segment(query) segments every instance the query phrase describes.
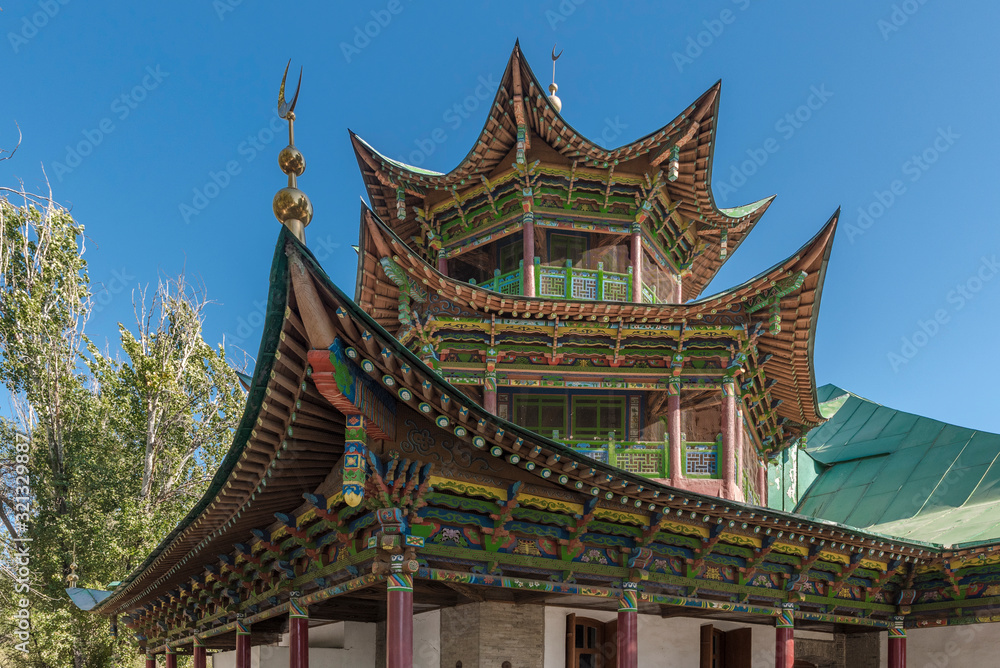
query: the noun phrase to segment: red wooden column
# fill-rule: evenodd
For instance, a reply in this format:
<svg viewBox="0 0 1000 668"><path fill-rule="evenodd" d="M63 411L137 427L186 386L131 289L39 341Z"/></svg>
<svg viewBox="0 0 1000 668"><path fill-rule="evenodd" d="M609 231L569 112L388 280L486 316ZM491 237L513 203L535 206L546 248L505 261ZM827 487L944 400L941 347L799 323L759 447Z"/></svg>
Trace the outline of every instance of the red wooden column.
<svg viewBox="0 0 1000 668"><path fill-rule="evenodd" d="M735 499L736 485L735 478L737 417L736 410L735 383L733 377L726 377L723 381L723 396L721 422L722 432L721 475L723 482L722 494L724 498Z"/></svg>
<svg viewBox="0 0 1000 668"><path fill-rule="evenodd" d="M679 378L676 382L669 382L668 387L667 412L668 432L669 454L668 471L671 484L676 485L684 476L682 449L683 451L681 416L680 387Z"/></svg>
<svg viewBox="0 0 1000 668"><path fill-rule="evenodd" d="M762 461L757 464L758 468L757 479L757 483L759 499L759 505L766 506L768 497L767 488L767 465L766 461Z"/></svg>
<svg viewBox="0 0 1000 668"><path fill-rule="evenodd" d="M308 635L309 631L308 610L305 606L301 606L293 599L289 604L289 624L290 668L309 668L309 644Z"/></svg>
<svg viewBox="0 0 1000 668"><path fill-rule="evenodd" d="M494 416L497 412L497 379L496 374L497 352L495 348L490 347L487 352L484 382L483 407Z"/></svg>
<svg viewBox="0 0 1000 668"><path fill-rule="evenodd" d="M532 211L526 210L523 215L523 254L522 277L524 296L535 297L535 292L534 239L534 216Z"/></svg>
<svg viewBox="0 0 1000 668"><path fill-rule="evenodd" d="M497 411L497 396L495 386L495 378L493 382L493 389L490 388L490 382L488 378L486 384L484 391L484 400L483 407L490 413L495 415Z"/></svg>
<svg viewBox="0 0 1000 668"><path fill-rule="evenodd" d="M632 301L638 303L642 303L642 283L643 270L641 235L641 226L637 223L633 223L631 229L631 256L633 268L633 272L632 279L633 283L632 296Z"/></svg>
<svg viewBox="0 0 1000 668"><path fill-rule="evenodd" d="M782 603L781 610L776 619L776 668L792 668L795 661L794 654L794 642L793 638L794 628L794 603Z"/></svg>
<svg viewBox="0 0 1000 668"><path fill-rule="evenodd" d="M236 647L235 668L251 668L251 661L250 628L241 621L237 621L236 626Z"/></svg>
<svg viewBox="0 0 1000 668"><path fill-rule="evenodd" d="M145 664L146 668L156 668L156 660L155 655L151 653L146 654Z"/></svg>
<svg viewBox="0 0 1000 668"><path fill-rule="evenodd" d="M904 626L904 618L901 616L894 616L891 621L891 624L888 630L888 668L906 668L907 663L906 656L906 632Z"/></svg>
<svg viewBox="0 0 1000 668"><path fill-rule="evenodd" d="M207 668L207 660L206 649L201 639L195 636L193 643L193 657L192 664L193 668Z"/></svg>
<svg viewBox="0 0 1000 668"><path fill-rule="evenodd" d="M618 668L638 668L637 633L637 606L638 594L636 582L622 582L622 595L619 600L617 650Z"/></svg>
<svg viewBox="0 0 1000 668"><path fill-rule="evenodd" d="M400 572L394 572L389 575L387 582L388 591L386 633L387 653L387 668L413 668L413 588L412 575Z"/></svg>
<svg viewBox="0 0 1000 668"><path fill-rule="evenodd" d="M736 478L741 480L746 475L744 457L744 435L745 433L742 412L742 403L738 398L735 402L735 455ZM743 485L736 483L736 490L739 495L737 498L740 500L748 501L742 493L741 487L751 487L744 482Z"/></svg>
<svg viewBox="0 0 1000 668"><path fill-rule="evenodd" d="M167 648L165 655L165 668L177 668L177 663L176 650L173 648Z"/></svg>

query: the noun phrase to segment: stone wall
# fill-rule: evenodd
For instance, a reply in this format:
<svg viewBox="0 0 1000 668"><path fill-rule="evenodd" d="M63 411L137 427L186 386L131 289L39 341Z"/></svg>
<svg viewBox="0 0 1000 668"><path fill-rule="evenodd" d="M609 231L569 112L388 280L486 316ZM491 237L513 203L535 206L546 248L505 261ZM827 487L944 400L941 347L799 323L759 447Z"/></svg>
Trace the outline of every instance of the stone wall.
<svg viewBox="0 0 1000 668"><path fill-rule="evenodd" d="M879 668L883 664L882 657L881 636L886 636L886 631L880 632L854 633L844 635L845 651L847 665L851 668Z"/></svg>
<svg viewBox="0 0 1000 668"><path fill-rule="evenodd" d="M846 668L845 636L841 634L835 634L826 639L816 639L796 638L794 642L795 659L810 662L818 668ZM852 663L851 668L861 668L857 664Z"/></svg>
<svg viewBox="0 0 1000 668"><path fill-rule="evenodd" d="M440 668L523 668L537 668L543 664L544 652L544 607L535 605L520 605L498 602L481 602L441 610L440 631L441 635Z"/></svg>

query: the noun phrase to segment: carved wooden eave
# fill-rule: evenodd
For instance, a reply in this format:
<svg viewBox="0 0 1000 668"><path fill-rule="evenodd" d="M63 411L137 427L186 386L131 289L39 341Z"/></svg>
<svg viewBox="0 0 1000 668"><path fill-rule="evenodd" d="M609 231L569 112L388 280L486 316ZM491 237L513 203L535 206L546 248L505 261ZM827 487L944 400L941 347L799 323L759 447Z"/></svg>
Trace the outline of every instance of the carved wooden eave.
<svg viewBox="0 0 1000 668"><path fill-rule="evenodd" d="M275 633L294 589L299 600L330 601L382 582L369 572L374 550L365 548L371 509L346 507L339 489L344 430L340 412L323 400L337 389L313 380L330 354L323 346L332 338L353 351L361 370L395 397L397 414L421 416L451 439L448 453L467 453L494 462L486 478L507 480L508 488L488 481L463 497L461 479L435 478L439 497L429 499L450 516L455 504L471 504L456 516L474 518L474 508L491 508L481 521L499 541L531 524L518 510L544 511L537 521L572 551L601 537L628 558L621 563L589 564L568 558L466 549L435 542L420 551L424 565L415 576L415 605L455 605L460 594L440 583L460 580L484 593L511 579L530 596L587 595L617 605L618 583L646 568L652 570L641 594L642 605L689 605L766 617L775 613L774 601L799 600L799 619L883 628L902 605L912 610L913 624L970 623L991 600L984 589L971 596L967 578L1000 561L995 543L949 547L889 537L823 521L675 489L597 462L486 412L424 364L332 283L306 248L283 230L276 249L265 331L241 429L213 484L187 518L96 611L108 615L122 615L153 652L191 644L193 634L218 640L233 629L237 613L263 633ZM338 618L377 620L377 594L367 593L329 610ZM675 576L650 567L650 547L690 560L687 571ZM748 574L731 583L713 580L713 570L736 563ZM926 602L917 596L940 587L958 597L943 604ZM426 463L418 457L408 475L421 475L409 489L427 489ZM470 563L509 574L503 579L467 568ZM808 246L799 262L826 255ZM457 460L451 464L453 474L473 473ZM769 577L769 586L748 581L749 575ZM577 582L558 580L569 568ZM555 580L531 574L551 571Z"/></svg>
<svg viewBox="0 0 1000 668"><path fill-rule="evenodd" d="M274 524L273 508L293 508L301 504L302 494L315 491L329 474L328 464L342 452L344 417L331 409L312 383L306 383L308 338L290 284L287 262L275 262L272 267L271 284L263 335L244 414L231 447L202 499L123 584L97 610L108 613L146 605L161 593L203 571L205 559L214 559L219 551L229 552L234 542L246 539L251 529Z"/></svg>
<svg viewBox="0 0 1000 668"><path fill-rule="evenodd" d="M375 213L363 206L361 215L360 248L356 298L359 304L390 332L400 330L398 315L399 289L379 263L387 256L403 269L411 281L462 310L488 321L492 318L532 318L545 325L555 319L617 322L667 326L709 324L722 312L741 323L746 332L758 326L756 344L761 358L771 355L762 365L766 377L778 381L769 389L772 400L782 400L776 414L806 428L824 421L819 412L814 383L813 350L822 285L840 212L834 214L814 237L793 255L739 286L682 305L560 300L504 295L445 276L411 250ZM772 293L776 285L805 273L805 277L798 288L779 296L780 331L771 333L767 325L773 309L763 308L748 312ZM759 378L755 393L763 396L764 378Z"/></svg>
<svg viewBox="0 0 1000 668"><path fill-rule="evenodd" d="M489 190L492 182L511 173L517 150L519 117L527 135L525 166L537 160L575 174L585 172L610 184L614 175L646 184L640 189L646 193L666 165L671 147L679 146L679 176L674 182L664 182L660 199L672 242L688 245L688 266L684 267L683 299L696 299L762 216L773 198L729 210L717 207L710 185L721 82L716 83L671 122L644 137L614 149L603 148L579 133L557 112L516 44L478 138L463 162L445 174L413 167L386 157L351 131L350 135L373 210L406 242L422 233L418 216L445 206L456 207ZM722 229L727 237L724 252Z"/></svg>

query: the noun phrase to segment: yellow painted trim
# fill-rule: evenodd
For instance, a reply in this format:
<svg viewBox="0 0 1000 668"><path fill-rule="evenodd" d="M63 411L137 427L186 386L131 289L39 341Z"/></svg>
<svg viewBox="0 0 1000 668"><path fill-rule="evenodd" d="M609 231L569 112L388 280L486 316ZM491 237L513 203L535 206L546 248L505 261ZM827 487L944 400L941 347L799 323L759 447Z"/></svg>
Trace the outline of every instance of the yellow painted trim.
<svg viewBox="0 0 1000 668"><path fill-rule="evenodd" d="M616 522L625 523L641 526L650 526L650 520L649 516L622 511L600 508L596 508L594 512L595 519L602 520L608 520Z"/></svg>
<svg viewBox="0 0 1000 668"><path fill-rule="evenodd" d="M567 512L575 514L582 515L584 511L583 504L579 504L535 495L523 495L519 497L520 505L533 507L542 510Z"/></svg>
<svg viewBox="0 0 1000 668"><path fill-rule="evenodd" d="M482 492L477 496L485 496L497 500L506 501L508 497L506 489L502 488L443 477L431 475L430 482L433 491L447 491L456 492L467 496L470 489Z"/></svg>

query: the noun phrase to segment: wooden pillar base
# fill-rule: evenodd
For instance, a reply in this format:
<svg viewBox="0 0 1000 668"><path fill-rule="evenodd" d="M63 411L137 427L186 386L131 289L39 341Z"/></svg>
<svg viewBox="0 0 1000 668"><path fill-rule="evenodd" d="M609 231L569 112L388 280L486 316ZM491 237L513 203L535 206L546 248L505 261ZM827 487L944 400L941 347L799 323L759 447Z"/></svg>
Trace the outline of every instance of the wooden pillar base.
<svg viewBox="0 0 1000 668"><path fill-rule="evenodd" d="M236 649L235 668L251 668L251 654L250 633L249 626L245 625L241 622L237 622Z"/></svg>
<svg viewBox="0 0 1000 668"><path fill-rule="evenodd" d="M793 629L782 629L777 629L776 660L776 668L793 668L794 662L794 650Z"/></svg>
<svg viewBox="0 0 1000 668"><path fill-rule="evenodd" d="M903 616L893 616L888 632L888 668L906 668L906 633Z"/></svg>
<svg viewBox="0 0 1000 668"><path fill-rule="evenodd" d="M617 668L638 668L637 607L638 596L637 583L633 582L623 583L623 591L622 596L619 600L620 605L618 613L617 636Z"/></svg>
<svg viewBox="0 0 1000 668"><path fill-rule="evenodd" d="M535 244L534 237L534 218L532 212L528 211L523 215L522 254L522 270L523 296L535 297L535 271L534 260L535 252L534 248Z"/></svg>
<svg viewBox="0 0 1000 668"><path fill-rule="evenodd" d="M671 484L676 485L684 478L683 461L683 451L681 420L681 404L679 392L679 387L673 386L667 391L673 393L668 395L667 404L668 440L669 447L668 476Z"/></svg>
<svg viewBox="0 0 1000 668"><path fill-rule="evenodd" d="M776 650L775 654L776 668L793 668L795 660L794 653L794 609L793 604L782 604L782 609L776 621Z"/></svg>
<svg viewBox="0 0 1000 668"><path fill-rule="evenodd" d="M290 668L309 668L309 623L307 610L292 601L290 606L289 623Z"/></svg>
<svg viewBox="0 0 1000 668"><path fill-rule="evenodd" d="M890 637L888 641L888 668L906 668L906 637L896 638Z"/></svg>
<svg viewBox="0 0 1000 668"><path fill-rule="evenodd" d="M633 269L632 282L633 280L632 301L636 303L643 303L642 291L643 281L643 264L641 238L641 234L636 223L631 235L631 256Z"/></svg>
<svg viewBox="0 0 1000 668"><path fill-rule="evenodd" d="M196 639L193 647L192 666L194 668L207 668L207 657L206 648L201 644L200 640Z"/></svg>
<svg viewBox="0 0 1000 668"><path fill-rule="evenodd" d="M723 392L721 421L722 433L722 450L720 454L721 460L719 467L723 483L722 496L728 499L737 500L736 475L736 432L737 428L735 387L735 383L732 378L726 378L723 383Z"/></svg>
<svg viewBox="0 0 1000 668"><path fill-rule="evenodd" d="M389 576L388 585L386 633L386 646L387 668L413 668L413 599L412 576L408 574L394 573Z"/></svg>

